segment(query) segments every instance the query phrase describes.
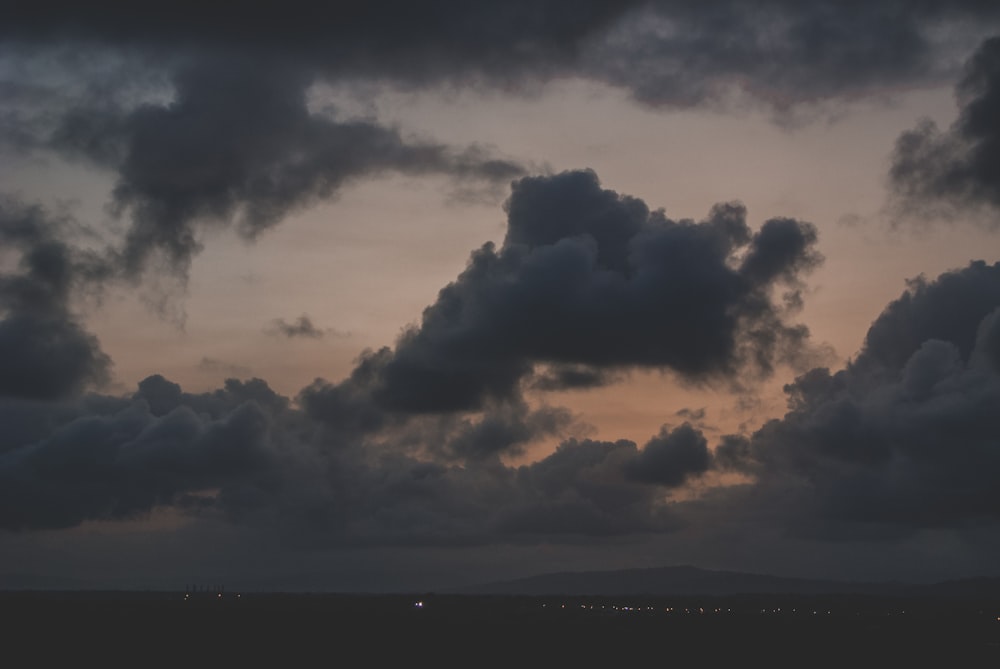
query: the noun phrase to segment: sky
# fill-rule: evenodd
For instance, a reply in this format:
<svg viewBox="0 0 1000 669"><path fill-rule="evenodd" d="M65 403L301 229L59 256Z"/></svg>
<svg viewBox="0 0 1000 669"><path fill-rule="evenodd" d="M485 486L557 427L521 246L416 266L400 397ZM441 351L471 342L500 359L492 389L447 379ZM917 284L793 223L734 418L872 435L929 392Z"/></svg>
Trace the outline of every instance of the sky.
<svg viewBox="0 0 1000 669"><path fill-rule="evenodd" d="M1000 56L1000 9L982 1L787 2L377 0L372 2L288 3L227 11L185 1L161 7L0 5L0 587L179 588L194 582L255 590L389 591L443 588L550 572L679 565L815 578L929 581L1000 574Z"/></svg>

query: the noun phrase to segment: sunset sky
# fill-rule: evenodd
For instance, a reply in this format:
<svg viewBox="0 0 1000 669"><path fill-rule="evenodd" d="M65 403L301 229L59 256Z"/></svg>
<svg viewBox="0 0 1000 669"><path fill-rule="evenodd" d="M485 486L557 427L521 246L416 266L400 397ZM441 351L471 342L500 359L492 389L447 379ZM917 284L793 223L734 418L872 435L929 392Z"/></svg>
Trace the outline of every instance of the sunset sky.
<svg viewBox="0 0 1000 669"><path fill-rule="evenodd" d="M383 591L443 587L558 571L679 565L820 578L932 580L1000 574L1000 78L1000 8L984 2L789 2L373 0L214 12L202 2L113 9L0 3L0 587L180 587L193 582L256 589Z"/></svg>

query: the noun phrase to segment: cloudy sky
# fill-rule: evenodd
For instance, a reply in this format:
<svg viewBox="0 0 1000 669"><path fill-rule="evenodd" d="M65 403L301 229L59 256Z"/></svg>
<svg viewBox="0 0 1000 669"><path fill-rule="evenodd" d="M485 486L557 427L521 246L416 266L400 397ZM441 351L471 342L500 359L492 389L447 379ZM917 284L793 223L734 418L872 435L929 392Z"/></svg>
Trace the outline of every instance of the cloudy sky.
<svg viewBox="0 0 1000 669"><path fill-rule="evenodd" d="M171 588L194 582L262 589L361 590L427 589L555 571L675 565L827 578L933 580L1000 573L1000 89L1000 9L987 2L743 2L511 0L500 2L375 0L212 12L202 2L115 9L0 2L0 586Z"/></svg>

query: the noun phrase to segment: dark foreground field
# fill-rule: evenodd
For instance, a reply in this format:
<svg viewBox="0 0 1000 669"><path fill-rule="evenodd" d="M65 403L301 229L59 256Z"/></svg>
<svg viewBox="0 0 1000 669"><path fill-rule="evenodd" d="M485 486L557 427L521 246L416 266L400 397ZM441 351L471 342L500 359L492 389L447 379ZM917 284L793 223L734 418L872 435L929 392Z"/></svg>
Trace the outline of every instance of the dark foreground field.
<svg viewBox="0 0 1000 669"><path fill-rule="evenodd" d="M0 593L4 654L21 653L31 661L16 666L65 666L66 656L78 663L195 666L428 666L647 666L697 662L699 666L824 666L995 666L1000 657L1000 607L989 602L848 597L766 597L688 598L487 597L446 595L294 595L250 593L12 592Z"/></svg>

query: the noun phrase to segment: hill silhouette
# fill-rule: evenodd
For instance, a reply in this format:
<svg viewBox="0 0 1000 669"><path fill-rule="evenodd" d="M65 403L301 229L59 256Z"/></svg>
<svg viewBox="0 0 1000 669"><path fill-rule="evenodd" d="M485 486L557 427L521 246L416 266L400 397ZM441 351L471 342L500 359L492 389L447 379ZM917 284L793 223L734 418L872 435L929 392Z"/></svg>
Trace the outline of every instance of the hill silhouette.
<svg viewBox="0 0 1000 669"><path fill-rule="evenodd" d="M457 594L507 595L571 595L726 596L756 594L777 595L865 595L915 597L937 597L1000 596L1000 578L982 578L947 581L930 584L915 584L899 582L857 582L815 579L804 579L738 572L708 570L690 566L671 566L667 567L577 572L555 572L517 579L464 586L446 591Z"/></svg>

